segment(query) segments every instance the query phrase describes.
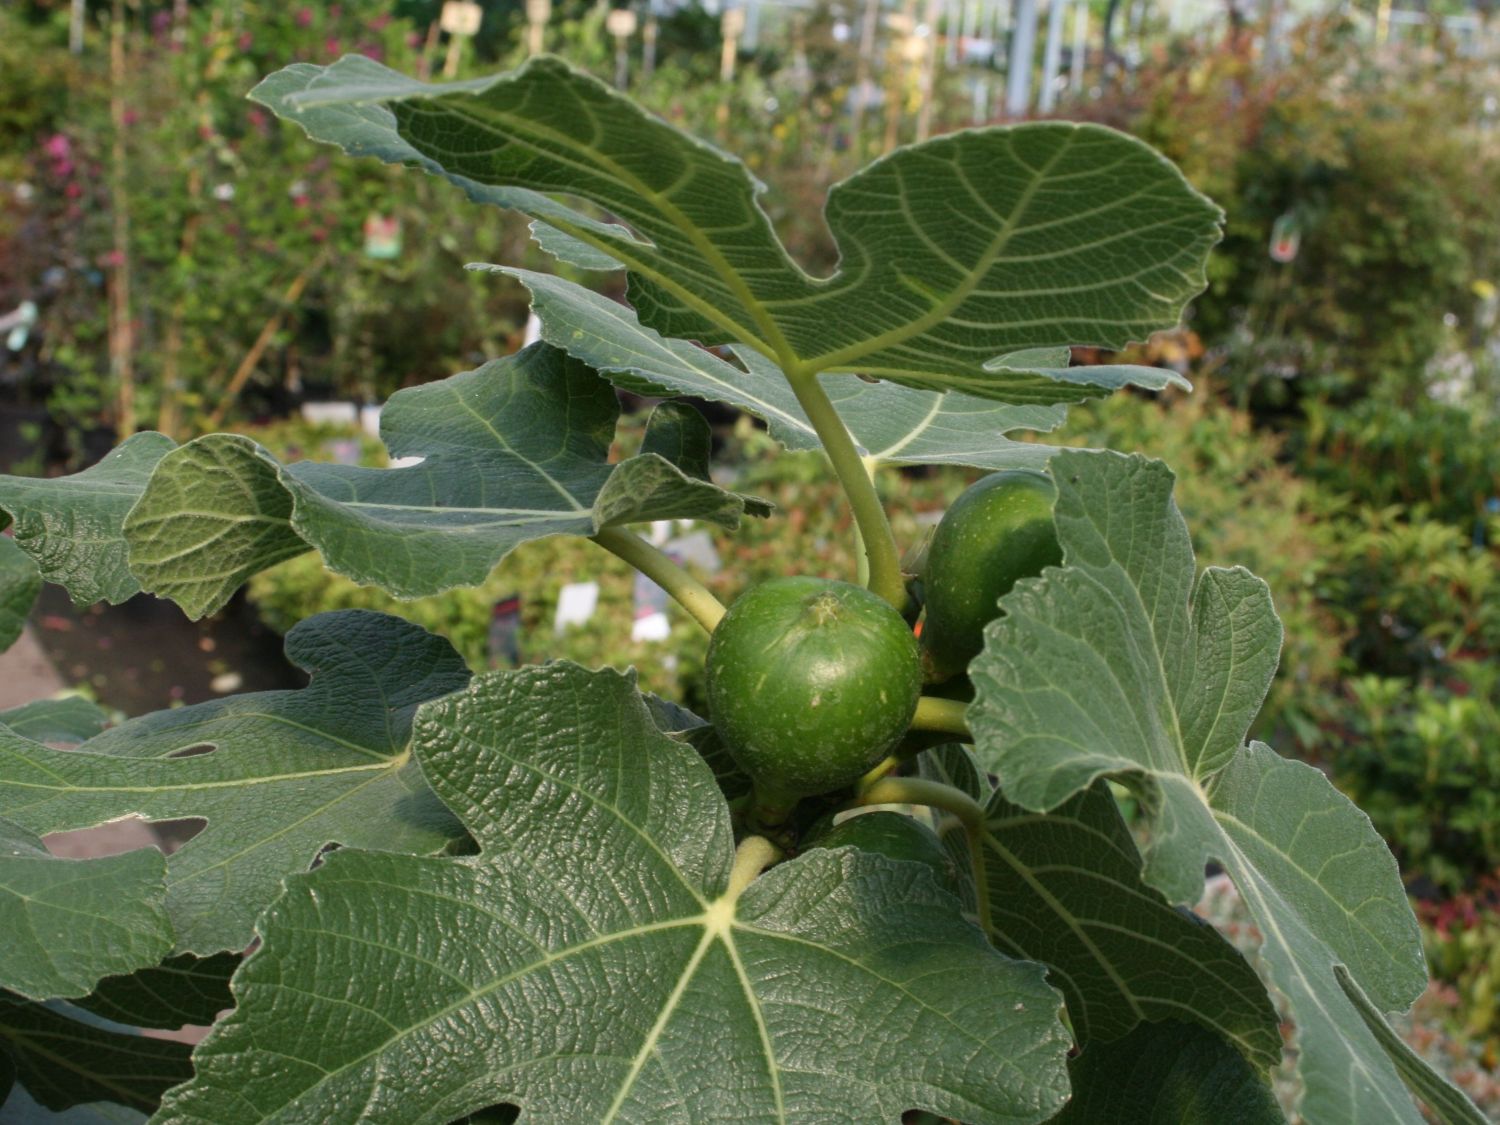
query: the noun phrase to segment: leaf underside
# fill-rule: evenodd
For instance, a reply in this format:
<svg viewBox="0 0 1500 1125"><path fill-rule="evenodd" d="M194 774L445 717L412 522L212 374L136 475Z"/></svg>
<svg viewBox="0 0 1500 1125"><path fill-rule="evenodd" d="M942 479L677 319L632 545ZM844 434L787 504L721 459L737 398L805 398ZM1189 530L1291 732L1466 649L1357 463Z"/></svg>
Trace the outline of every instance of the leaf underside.
<svg viewBox="0 0 1500 1125"><path fill-rule="evenodd" d="M390 162L417 164L460 185L475 199L516 208L544 223L543 245L591 268L611 259L628 270L628 296L642 324L668 337L743 344L803 372L859 372L924 390L961 391L1018 405L1075 402L1120 382L1119 369L1014 369L1002 361L1013 352L1080 344L1117 348L1177 322L1183 305L1203 287L1206 251L1218 237L1219 212L1146 144L1099 126L1050 123L962 132L895 152L832 189L824 216L840 253L840 272L828 279L811 278L788 257L758 200L762 188L739 162L641 110L610 88L554 59L536 59L511 75L443 86L421 84L361 57L348 57L328 67L292 66L266 79L251 96L324 142ZM626 225L604 222L551 192L598 207Z"/></svg>
<svg viewBox="0 0 1500 1125"><path fill-rule="evenodd" d="M648 423L647 450L617 465L608 461L619 409L613 389L591 369L542 343L478 369L399 392L382 411L382 436L393 458L421 458L420 463L385 469L306 462L284 465L247 438L223 434L201 437L165 457L125 522L131 566L147 589L174 600L194 617L219 609L246 577L314 547L333 571L408 599L481 583L507 552L526 540L559 534L592 535L606 527L652 519L694 518L734 527L745 513L766 515L766 504L722 489L706 480L707 426L700 416L672 410ZM662 454L673 450L694 452L682 466Z"/></svg>
<svg viewBox="0 0 1500 1125"><path fill-rule="evenodd" d="M1161 463L1117 454L1067 451L1051 461L1059 492L1055 514L1065 565L1019 583L1001 602L1002 616L987 628L985 649L969 668L977 697L967 713L983 767L996 774L1007 797L1027 809L1051 810L1104 776L1116 777L1136 789L1148 814L1144 880L1177 904L1197 901L1207 861L1218 862L1231 875L1263 935L1261 954L1272 982L1286 997L1296 1026L1305 1119L1333 1125L1420 1120L1397 1074L1337 984L1334 967L1341 963L1384 1010L1407 1008L1426 984L1418 930L1392 857L1365 816L1313 769L1243 739L1275 671L1281 636L1265 585L1243 570L1208 569L1197 580L1185 525L1171 500L1172 475Z"/></svg>

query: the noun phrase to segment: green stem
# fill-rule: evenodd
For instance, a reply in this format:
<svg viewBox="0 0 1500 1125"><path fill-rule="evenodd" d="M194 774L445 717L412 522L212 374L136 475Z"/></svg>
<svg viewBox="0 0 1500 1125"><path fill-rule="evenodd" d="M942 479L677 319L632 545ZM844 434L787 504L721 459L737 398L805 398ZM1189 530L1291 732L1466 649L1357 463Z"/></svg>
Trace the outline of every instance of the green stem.
<svg viewBox="0 0 1500 1125"><path fill-rule="evenodd" d="M861 806L881 804L912 804L936 808L952 815L963 827L967 841L975 892L975 906L981 928L988 934L991 928L988 882L983 860L983 844L986 828L985 808L967 794L951 786L930 779L886 777L877 781L861 793L856 803Z"/></svg>
<svg viewBox="0 0 1500 1125"><path fill-rule="evenodd" d="M923 695L919 700L909 729L950 734L964 740L972 741L973 737L964 716L969 704L964 702Z"/></svg>
<svg viewBox="0 0 1500 1125"><path fill-rule="evenodd" d="M815 374L789 374L788 380L802 408L822 442L834 470L850 502L869 568L868 588L900 610L904 608L907 597L894 536L874 484L853 440Z"/></svg>
<svg viewBox="0 0 1500 1125"><path fill-rule="evenodd" d="M592 537L594 542L631 565L661 586L706 630L711 633L725 614L725 608L711 592L674 561L637 535L619 527L603 529Z"/></svg>

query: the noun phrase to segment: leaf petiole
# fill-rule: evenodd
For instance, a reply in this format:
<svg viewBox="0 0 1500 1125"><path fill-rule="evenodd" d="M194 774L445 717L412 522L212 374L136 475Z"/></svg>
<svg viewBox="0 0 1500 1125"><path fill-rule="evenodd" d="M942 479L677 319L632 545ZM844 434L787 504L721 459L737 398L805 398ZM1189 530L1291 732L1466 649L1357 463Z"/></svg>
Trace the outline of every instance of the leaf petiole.
<svg viewBox="0 0 1500 1125"><path fill-rule="evenodd" d="M910 730L927 731L948 734L965 741L974 741L964 715L969 705L964 702L923 695L919 700L910 726Z"/></svg>
<svg viewBox="0 0 1500 1125"><path fill-rule="evenodd" d="M661 586L710 634L725 614L725 607L712 593L672 559L637 535L623 528L613 527L600 530L591 540L631 565Z"/></svg>
<svg viewBox="0 0 1500 1125"><path fill-rule="evenodd" d="M784 857L782 850L765 837L756 835L745 838L736 849L725 897L731 901L736 900L756 877L764 870Z"/></svg>
<svg viewBox="0 0 1500 1125"><path fill-rule="evenodd" d="M991 926L988 884L983 859L983 840L986 829L986 813L984 807L966 793L944 783L923 778L885 777L875 782L861 792L853 805L858 806L897 804L922 805L951 814L963 827L968 845L975 895L976 911L981 928L988 934Z"/></svg>
<svg viewBox="0 0 1500 1125"><path fill-rule="evenodd" d="M906 606L907 594L894 535L870 473L849 432L814 373L787 371L787 377L800 405L819 438L850 503L868 569L867 587L901 611Z"/></svg>

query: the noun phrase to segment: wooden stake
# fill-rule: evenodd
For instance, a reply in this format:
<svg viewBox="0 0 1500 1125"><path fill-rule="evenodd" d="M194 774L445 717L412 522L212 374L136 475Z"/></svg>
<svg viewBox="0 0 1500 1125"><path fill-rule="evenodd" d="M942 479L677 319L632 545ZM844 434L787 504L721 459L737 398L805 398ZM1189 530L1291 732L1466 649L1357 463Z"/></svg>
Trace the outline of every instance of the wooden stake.
<svg viewBox="0 0 1500 1125"><path fill-rule="evenodd" d="M223 397L209 418L207 429L212 431L220 428L227 413L258 364L263 354L278 330L287 311L294 306L311 278L327 259L329 253L326 249L318 254L292 281L283 295L280 307L272 314L243 358L226 388Z"/></svg>
<svg viewBox="0 0 1500 1125"><path fill-rule="evenodd" d="M135 432L135 393L133 359L134 338L131 299L130 238L124 86L126 73L125 0L113 0L110 34L110 115L112 131L109 189L112 216L113 256L109 294L109 365L116 392L115 422L117 439L123 441Z"/></svg>

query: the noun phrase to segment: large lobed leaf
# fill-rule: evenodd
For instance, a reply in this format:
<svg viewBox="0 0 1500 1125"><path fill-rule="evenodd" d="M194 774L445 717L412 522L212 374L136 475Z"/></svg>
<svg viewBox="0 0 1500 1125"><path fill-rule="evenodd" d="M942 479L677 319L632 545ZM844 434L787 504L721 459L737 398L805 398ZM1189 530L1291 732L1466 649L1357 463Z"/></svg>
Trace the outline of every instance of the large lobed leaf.
<svg viewBox="0 0 1500 1125"><path fill-rule="evenodd" d="M247 438L220 434L197 439L164 457L124 524L132 568L148 590L174 599L193 617L214 611L249 575L314 546L333 571L404 597L420 597L458 586L479 584L507 552L525 540L559 534L593 535L605 527L651 519L696 518L734 526L746 511L762 516L770 510L761 502L720 489L706 479L707 429L701 417L670 408L649 423L644 453L615 465L608 460L619 410L613 389L591 369L543 343L470 372L396 393L382 412L382 436L393 458L421 458L420 462L389 470L306 462L284 465ZM680 465L662 454L674 450L688 458Z"/></svg>
<svg viewBox="0 0 1500 1125"><path fill-rule="evenodd" d="M1176 903L1198 898L1207 861L1218 862L1231 874L1264 937L1262 955L1272 981L1287 998L1297 1029L1304 1118L1316 1125L1420 1120L1398 1076L1334 977L1340 964L1382 1010L1405 1009L1427 982L1417 929L1393 860L1366 817L1312 768L1242 741L1275 671L1281 633L1263 583L1242 570L1207 570L1197 580L1185 525L1171 500L1172 474L1160 463L1108 453L1063 452L1051 461L1058 494L1055 517L1066 565L1020 583L1001 603L1003 615L987 629L985 650L969 667L978 694L968 713L983 765L996 774L1008 798L1029 809L1051 810L1104 775L1118 777L1139 790L1148 814L1144 879Z"/></svg>
<svg viewBox="0 0 1500 1125"><path fill-rule="evenodd" d="M535 59L513 74L449 85L418 83L367 59L350 57L323 69L299 65L267 78L251 95L319 140L392 162L416 163L461 185L474 197L517 208L551 226L543 245L596 269L606 257L629 269L629 296L643 323L665 336L751 345L792 373L861 372L926 390L957 390L1014 403L1075 402L1119 381L1113 369L1038 369L1004 364L1010 352L1085 343L1116 348L1176 322L1184 304L1204 286L1203 262L1218 233L1219 212L1167 162L1141 142L1099 126L1050 123L958 133L893 153L832 189L825 215L841 256L840 271L828 280L809 277L790 259L756 198L762 189L741 163L644 112L610 88L554 59ZM547 193L585 200L627 225L607 224Z"/></svg>
<svg viewBox="0 0 1500 1125"><path fill-rule="evenodd" d="M286 874L306 870L324 847L336 843L426 854L438 852L462 832L424 782L409 749L412 716L420 703L463 687L470 673L448 642L400 619L365 611L341 611L312 617L292 629L285 642L289 659L314 674L306 689L255 693L148 715L102 733L74 750L55 750L0 728L0 808L24 829L38 833L84 828L131 815L151 820L199 817L207 826L166 861L166 902L178 951L240 950L250 943L254 918L275 897ZM140 895L120 876L113 893L121 902ZM122 973L145 962L105 970Z"/></svg>
<svg viewBox="0 0 1500 1125"><path fill-rule="evenodd" d="M198 1049L196 1079L166 1097L160 1121L226 1124L270 1118L442 1123L494 1104L516 1103L536 1123L751 1121L893 1123L914 1106L978 1124L1043 1120L1064 1102L1067 1036L1039 966L1010 961L992 949L925 869L849 849L815 852L778 866L749 883L731 878L734 847L728 812L709 770L692 749L661 731L627 675L556 664L478 678L468 691L422 708L415 747L428 778L482 847L478 857L435 859L340 850L311 875L294 877L259 925L263 943L234 979L239 1006Z"/></svg>

